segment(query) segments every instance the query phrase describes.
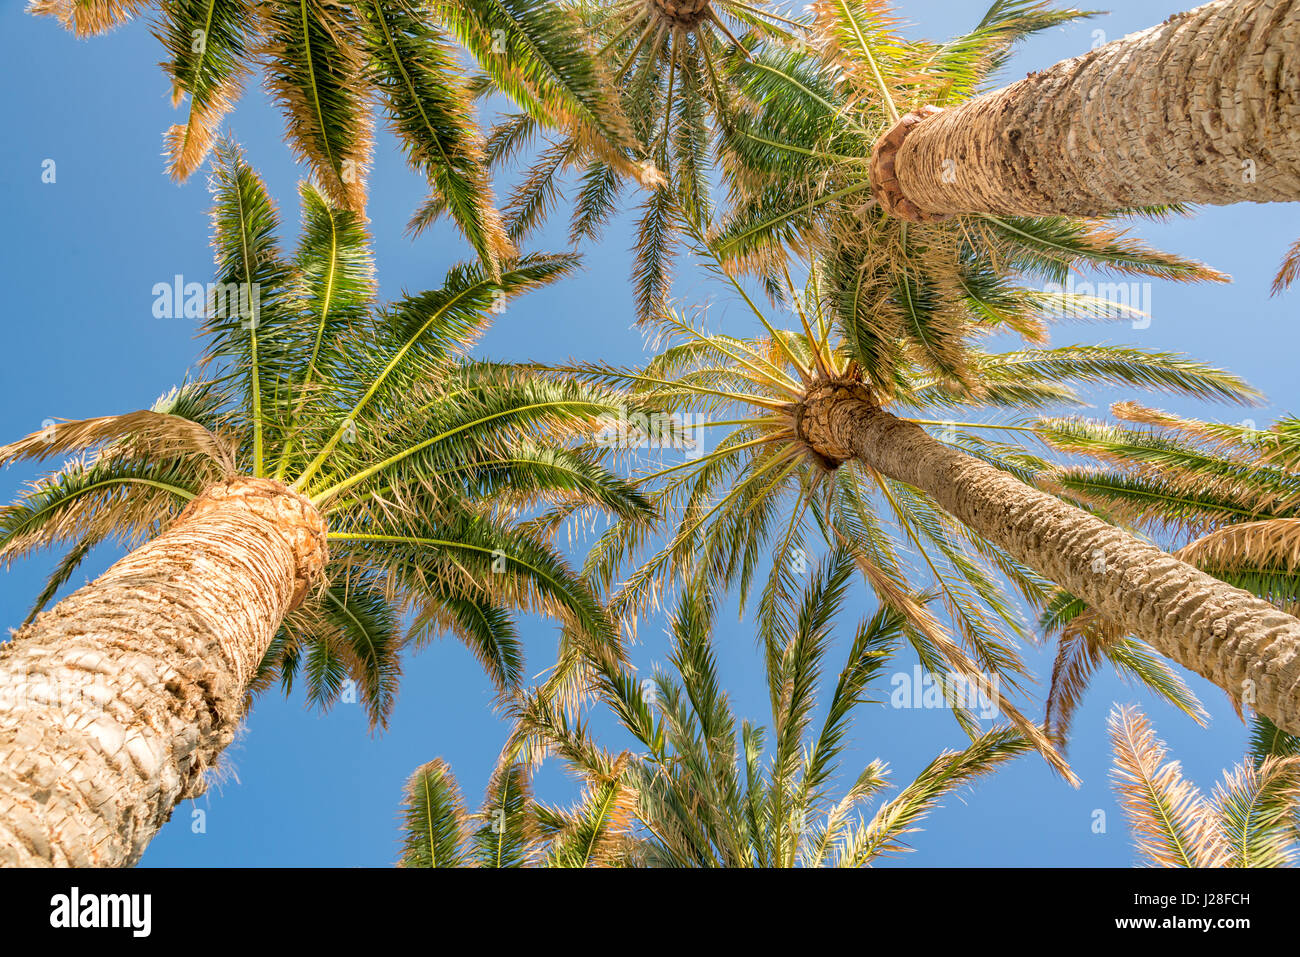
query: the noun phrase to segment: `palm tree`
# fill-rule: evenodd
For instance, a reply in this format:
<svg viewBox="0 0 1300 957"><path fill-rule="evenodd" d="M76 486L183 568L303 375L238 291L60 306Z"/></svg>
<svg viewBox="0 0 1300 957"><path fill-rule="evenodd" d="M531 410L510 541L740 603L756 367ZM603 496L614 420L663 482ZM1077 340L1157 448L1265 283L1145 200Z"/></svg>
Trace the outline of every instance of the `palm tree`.
<svg viewBox="0 0 1300 957"><path fill-rule="evenodd" d="M513 250L493 203L484 161L482 134L473 118L471 87L458 62L455 38L531 117L554 126L580 126L599 132L599 150L609 163L629 165L633 138L597 61L590 54L579 23L567 12L518 0L277 0L30 0L30 12L54 16L79 36L100 34L152 9L155 33L167 52L163 67L172 83L174 105L189 101L187 121L172 127L165 138L171 176L182 181L197 171L212 148L222 122L255 67L263 71L265 84L285 113L288 140L298 158L308 163L324 194L336 205L361 213L365 204L365 176L372 150L373 102L378 100L412 167L427 177L439 212L448 212L480 257L493 268Z"/></svg>
<svg viewBox="0 0 1300 957"><path fill-rule="evenodd" d="M1300 562L1296 550L1300 510L1300 420L1285 416L1268 429L1257 429L1252 422L1223 424L1188 419L1126 401L1111 407L1118 424L1059 417L1043 419L1033 425L1041 439L1055 449L1099 464L1049 465L1042 482L1116 523L1145 530L1171 546L1174 556L1293 615L1300 613ZM1066 592L1054 596L1043 616L1044 629L1059 641L1048 705L1048 724L1062 739L1093 672L1105 661L1126 655L1131 642L1124 631ZM1257 690L1250 674L1240 684L1226 688L1236 708L1255 707ZM1267 718L1255 715L1256 733L1283 735Z"/></svg>
<svg viewBox="0 0 1300 957"><path fill-rule="evenodd" d="M779 575L811 519L829 540L853 543L867 579L885 601L904 602L896 553L881 550L879 520L867 499L878 494L910 547L936 576L945 561L959 570L944 584L948 608L963 635L967 656L919 613L913 618L932 639L928 654L963 675L972 672L971 659L990 674L1015 674L1015 660L989 632L998 615L970 616L957 596L965 588L989 604L994 586L966 571L962 542L982 552L1032 599L1037 575L1058 583L1167 657L1229 689L1248 676L1257 684L1257 709L1288 731L1300 729L1300 701L1295 690L1300 621L1032 485L1039 468L1021 450L959 435L967 426L932 410L1026 407L1073 400L1069 383L1127 383L1205 398L1252 401L1258 396L1236 378L1180 357L1107 347L1036 348L999 355L978 351L968 340L1003 325L998 318L1031 314L1042 294L1017 286L977 260L978 247L969 247L963 275L971 277L963 312L928 294L924 271L895 294L912 308L901 341L878 300L862 296L863 277L835 262L813 269L806 289L795 300L803 332L778 331L736 284L768 335L755 339L707 334L681 317L666 314L660 325L672 341L645 369L628 371L587 364L573 372L621 385L672 411L708 416L729 430L706 457L644 477L661 485L655 500L680 523L665 545L623 583L613 599L616 611L641 604L668 578L695 570L714 587L751 579L765 542L775 543L774 567ZM616 526L593 551L590 568L608 585L651 538L642 530ZM987 250L990 260L1032 262L1029 243ZM1008 711L1020 732L1033 739L1036 731ZM1144 258L1129 246L1129 265Z"/></svg>
<svg viewBox="0 0 1300 957"><path fill-rule="evenodd" d="M239 725L249 692L305 674L310 698L328 704L352 677L378 724L388 715L398 676L398 652L448 630L461 637L503 691L520 683L523 653L508 610L529 607L555 616L593 643L618 641L605 612L547 540L554 522L523 520L540 507L603 509L629 520L648 516L646 501L592 455L568 446L628 403L606 391L558 380L537 369L466 358L468 347L509 298L560 278L574 268L575 257L535 255L505 262L498 280L476 265L456 266L440 288L377 305L367 235L356 213L333 205L311 184L301 187L304 232L296 257L286 258L277 243L278 216L264 185L234 146L219 148L213 217L217 270L203 327L209 380L187 383L147 411L60 424L0 449L0 462L78 455L0 512L0 558L7 563L43 545L71 546L28 621L0 653L0 863L133 864L178 801L195 793ZM112 538L134 549L99 578L37 615L95 545Z"/></svg>
<svg viewBox="0 0 1300 957"><path fill-rule="evenodd" d="M1135 843L1143 864L1158 867L1292 867L1300 841L1296 815L1300 810L1300 755L1275 753L1257 739L1248 761L1227 772L1209 800L1182 775L1179 761L1166 761L1167 751L1144 715L1134 708L1120 707L1111 712L1110 728L1115 758L1113 770L1120 799L1135 835Z"/></svg>
<svg viewBox="0 0 1300 957"><path fill-rule="evenodd" d="M862 202L864 146L899 103L932 103L969 96L1020 37L1079 15L1077 11L1047 11L1042 4L995 4L976 32L944 46L896 40L882 4L839 2L814 7L822 66L793 54L785 69L775 68L756 117L771 142L746 154L742 193L706 240L698 217L680 216L704 254L759 276L773 301L790 300L790 254L817 253L822 276L809 297L830 315L823 332L804 334L816 346L778 375L746 369L730 354L719 360L741 380L733 389L698 389L700 403L750 399L753 379L773 378L753 406L765 410L772 451L792 448L832 468L857 458L876 472L931 494L934 504L1001 549L1003 554L1056 582L1109 595L1108 618L1124 617L1124 630L1226 689L1248 677L1260 691L1259 709L1286 729L1300 729L1300 656L1293 654L1300 624L1257 599L1216 581L1066 504L1027 489L1015 474L1000 474L996 463L976 462L883 411L917 367L932 379L936 391L979 392L979 364L967 347L971 337L996 328L1013 330L1034 343L1044 341L1049 314L1085 315L1097 305L1057 300L1019 285L1028 279L1063 287L1073 267L1177 279L1223 278L1200 266L1151 252L1104 223L1057 217L965 216L945 222L913 223L886 213L876 201ZM770 324L771 342L751 345L761 354L788 352ZM1178 207L1152 207L1130 211L1161 218ZM838 327L840 358L829 358L832 323ZM788 478L773 458L767 478Z"/></svg>
<svg viewBox="0 0 1300 957"><path fill-rule="evenodd" d="M479 813L467 813L460 789L448 765L439 758L418 768L406 783L403 850L399 866L411 868L450 867L508 868L513 867L584 867L617 866L626 858L631 820L629 790L612 783L591 783L579 803L571 808L555 808L534 799L526 766L506 753L491 778Z"/></svg>
<svg viewBox="0 0 1300 957"><path fill-rule="evenodd" d="M547 691L531 693L520 704L517 738L531 760L553 752L585 778L615 788L610 794L628 796L635 826L624 848L629 864L656 867L859 867L908 849L903 840L944 796L955 792L1030 748L1030 744L1011 728L976 729L966 749L939 753L911 782L867 817L861 811L888 786L888 767L877 759L859 771L842 795L835 788L859 706L869 701L871 683L881 676L909 625L904 615L886 606L852 630L844 665L832 685L824 683L825 662L834 638L835 617L853 573L854 562L846 549L838 549L814 570L801 593L783 596L777 613L758 622L758 638L765 662L774 738L769 752L766 729L738 720L719 678L711 634L715 609L697 590L684 590L670 624L672 673L638 681L632 672L604 658L594 663L597 692L643 752L611 755L590 738L585 724L572 722ZM818 716L818 695L829 692L823 712Z"/></svg>
<svg viewBox="0 0 1300 957"><path fill-rule="evenodd" d="M772 279L786 252L861 247L863 233L909 236L921 247L953 225L974 235L1026 232L1050 251L1063 215L1168 215L1185 211L1187 203L1297 198L1300 163L1285 156L1285 140L1295 123L1281 116L1296 98L1283 90L1253 99L1234 89L1235 102L1260 103L1258 111L1127 109L1128 103L1167 102L1168 90L1194 75L1217 89L1217 76L1181 68L1184 60L1166 56L1143 34L1036 75L1001 92L979 96L1022 38L1090 14L1074 9L1053 10L1045 0L996 0L973 31L941 44L900 38L892 5L882 0L837 0L813 4L803 46L770 54L765 47L750 69L732 71L746 102L754 104L744 134L726 138L732 200L716 236L717 249L737 264ZM1263 5L1218 3L1155 30L1177 33L1186 48L1202 16L1219 13L1190 46L1224 49L1214 30L1235 30L1231 52L1245 39L1278 49L1249 53L1238 79L1247 88L1256 78L1284 86L1295 71L1271 73L1270 60L1295 55L1295 11L1290 3L1254 32L1241 26L1264 18ZM1143 56L1163 58L1160 67L1181 70L1180 82L1171 84L1156 68L1127 69ZM1279 292L1300 273L1300 253L1293 249L1274 287ZM898 243L874 245L878 261L887 261ZM1087 146L1062 146L1061 137L1088 137ZM1130 91L1134 79L1149 83L1154 94ZM1087 84L1097 89L1069 93L1069 84ZM1116 59L1125 59L1125 71L1113 70ZM1227 14L1244 20L1225 26Z"/></svg>
<svg viewBox="0 0 1300 957"><path fill-rule="evenodd" d="M606 66L637 142L638 168L612 163L601 131L584 126L564 128L562 137L547 138L504 209L509 237L517 242L541 225L561 199L561 179L568 171L579 170L570 233L572 243L597 239L616 210L628 182L639 183L647 192L638 209L633 277L639 319L646 320L668 297L672 262L679 244L674 227L674 207L681 204L707 219L717 174L727 167L727 143L762 139L746 120L752 107L737 77L749 73L762 76L762 51L804 41L807 25L769 9L759 0L577 0L551 5L556 11L571 8L593 40L599 60ZM506 116L489 137L487 154L493 166L511 161L543 135L547 126L525 110Z"/></svg>
<svg viewBox="0 0 1300 957"><path fill-rule="evenodd" d="M1300 3L1292 0L1216 0L1148 29L1030 75L1027 79L942 111L927 104L905 115L876 146L871 173L874 196L893 214L918 223L969 212L1001 216L1104 215L1128 208L1185 203L1283 202L1300 200ZM877 14L885 4L862 0L856 5ZM1047 6L1002 0L994 8Z"/></svg>

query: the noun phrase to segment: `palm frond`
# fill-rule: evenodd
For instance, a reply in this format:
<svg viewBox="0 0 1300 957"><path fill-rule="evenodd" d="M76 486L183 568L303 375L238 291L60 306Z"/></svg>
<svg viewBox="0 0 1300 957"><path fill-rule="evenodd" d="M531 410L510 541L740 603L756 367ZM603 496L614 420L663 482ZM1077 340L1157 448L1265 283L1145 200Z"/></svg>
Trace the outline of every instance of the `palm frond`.
<svg viewBox="0 0 1300 957"><path fill-rule="evenodd" d="M128 21L148 7L152 0L29 0L27 11L34 15L56 17L64 27L83 37L105 33Z"/></svg>
<svg viewBox="0 0 1300 957"><path fill-rule="evenodd" d="M417 769L406 783L404 809L403 849L399 867L459 867L465 863L462 844L467 826L467 817L459 788L449 767L439 758Z"/></svg>
<svg viewBox="0 0 1300 957"><path fill-rule="evenodd" d="M171 176L184 181L200 167L213 146L220 124L241 94L249 70L246 62L256 38L257 21L251 21L243 0L163 0L159 5L160 19L155 32L169 56L162 66L172 80L174 105L188 97L188 116L184 124L173 125L166 135L166 149Z"/></svg>
<svg viewBox="0 0 1300 957"><path fill-rule="evenodd" d="M1167 750L1143 714L1135 709L1123 706L1113 711L1109 723L1115 758L1113 773L1120 799L1135 835L1137 849L1145 865L1169 867L1209 867L1226 866L1230 851L1219 836L1214 815L1196 787L1182 776L1179 761L1166 761Z"/></svg>
<svg viewBox="0 0 1300 957"><path fill-rule="evenodd" d="M478 255L494 274L513 251L491 197L481 133L473 120L471 97L453 48L428 20L404 4L381 4L376 0L367 0L356 8L361 22L360 36L368 57L368 79L378 90L391 125L402 143L410 164L427 177L436 195Z"/></svg>

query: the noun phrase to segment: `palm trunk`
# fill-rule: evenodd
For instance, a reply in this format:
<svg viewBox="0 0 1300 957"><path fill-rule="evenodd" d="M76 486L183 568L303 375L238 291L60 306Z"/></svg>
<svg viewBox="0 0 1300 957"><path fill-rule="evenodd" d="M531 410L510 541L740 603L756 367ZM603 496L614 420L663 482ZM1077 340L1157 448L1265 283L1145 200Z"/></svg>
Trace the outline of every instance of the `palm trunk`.
<svg viewBox="0 0 1300 957"><path fill-rule="evenodd" d="M832 463L853 458L890 477L928 493L942 508L1016 559L1082 599L1110 621L1154 646L1160 653L1199 674L1292 734L1300 734L1300 621L1255 596L1220 581L1121 530L1022 482L998 469L936 441L922 429L881 409L862 385L830 385L812 392L805 404L800 427L804 440Z"/></svg>
<svg viewBox="0 0 1300 957"><path fill-rule="evenodd" d="M649 8L660 20L685 29L692 29L710 15L710 0L650 0Z"/></svg>
<svg viewBox="0 0 1300 957"><path fill-rule="evenodd" d="M881 141L872 162L873 189L887 211L911 221L932 221L963 213L1029 216L1097 216L1132 207L1180 203L1282 202L1300 200L1300 0L1218 0L1128 37L951 109L910 114Z"/></svg>
<svg viewBox="0 0 1300 957"><path fill-rule="evenodd" d="M249 683L284 615L302 600L325 561L325 528L313 505L278 483L264 479L237 479L213 487L195 499L165 532L119 561L93 583L72 594L0 647L0 865L133 865L179 801L203 792L203 775L230 742L244 711Z"/></svg>

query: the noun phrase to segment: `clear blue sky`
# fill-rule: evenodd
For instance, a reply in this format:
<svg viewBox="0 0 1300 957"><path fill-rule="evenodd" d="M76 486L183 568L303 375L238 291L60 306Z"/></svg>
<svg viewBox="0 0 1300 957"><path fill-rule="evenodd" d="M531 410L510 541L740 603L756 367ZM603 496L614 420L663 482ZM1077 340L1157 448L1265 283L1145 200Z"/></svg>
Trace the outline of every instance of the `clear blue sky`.
<svg viewBox="0 0 1300 957"><path fill-rule="evenodd" d="M37 430L46 418L78 418L141 409L180 380L198 352L191 321L154 319L151 288L175 275L208 277L207 193L202 175L179 187L163 174L161 133L174 119L159 49L143 21L91 42L75 40L50 20L24 16L19 0L6 0L0 13L0 57L8 94L0 102L0 201L6 226L0 245L6 308L0 443ZM475 806L503 739L503 726L490 712L491 688L468 652L447 640L408 660L391 732L372 739L360 708L345 705L322 717L296 697L263 696L229 755L229 774L204 797L181 806L144 857L145 865L385 865L396 859L400 786L413 767L438 755L450 762ZM1244 751L1245 731L1220 692L1193 676L1191 683L1214 716L1208 730L1102 673L1076 722L1070 758L1085 784L1073 791L1032 758L1024 759L933 814L901 865L1125 865L1132 861L1127 835L1109 785L1105 720L1112 702L1142 702L1193 778L1206 789ZM1249 413L1164 401L1165 408L1236 421L1248 414L1263 423L1295 407L1296 297L1270 300L1267 289L1284 249L1300 232L1295 207L1238 207L1206 210L1193 219L1138 227L1141 234L1167 249L1202 259L1235 277L1231 286L1188 289L1156 284L1150 328L1088 326L1058 331L1055 342L1103 341L1185 352L1240 373L1268 394L1271 405ZM624 219L588 255L583 274L512 306L482 343L482 353L503 359L638 361L644 356L626 280L632 235ZM369 205L383 295L427 288L465 251L447 225L412 243L403 226L422 196L422 182L406 169L390 136L379 137ZM902 784L942 747L960 746L960 731L943 713L878 707L863 712L846 772L883 757ZM266 178L290 229L296 228L295 186L302 173L281 141L281 119L260 89L252 88L230 125ZM1120 12L1043 36L1021 50L1008 79L1089 49L1099 28L1112 39L1161 21L1171 12L1167 0L1128 0ZM722 615L717 644L725 681L741 714L769 723L752 633L733 616ZM974 24L984 3L901 1L915 35L944 38ZM55 559L42 556L0 574L0 624L20 622ZM533 672L547 667L556 641L551 624L530 618L525 629ZM661 622L650 624L632 655L641 668L666 659ZM574 793L566 775L552 767L540 777L541 796L559 802ZM7 499L35 471L16 467L0 474L0 497ZM677 287L688 303L711 293L684 276ZM563 230L556 228L537 239L538 248L562 248ZM83 569L92 578L115 558L105 549ZM859 589L859 603L842 618L845 625L872 609ZM1107 834L1092 833L1094 809L1108 812ZM206 811L206 834L191 832L193 809ZM46 159L57 163L57 183L41 183ZM1038 675L1049 674L1050 655L1030 656ZM722 307L714 316L740 324L740 310ZM1096 393L1098 411L1125 393Z"/></svg>

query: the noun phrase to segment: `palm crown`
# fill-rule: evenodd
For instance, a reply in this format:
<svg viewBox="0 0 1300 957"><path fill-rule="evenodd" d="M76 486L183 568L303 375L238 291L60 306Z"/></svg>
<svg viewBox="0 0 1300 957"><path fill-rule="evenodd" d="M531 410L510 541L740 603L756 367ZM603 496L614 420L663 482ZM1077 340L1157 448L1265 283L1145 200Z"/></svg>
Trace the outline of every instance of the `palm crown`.
<svg viewBox="0 0 1300 957"><path fill-rule="evenodd" d="M235 147L220 148L212 219L217 272L203 329L207 381L186 383L145 412L60 424L0 450L0 463L84 452L60 470L37 480L19 501L0 511L0 557L7 562L45 545L72 546L36 605L39 611L97 543L110 538L131 545L156 534L188 501L225 476L244 475L280 480L311 500L329 525L329 579L284 622L263 663L261 685L279 677L286 687L304 673L310 698L328 704L351 675L375 722L383 722L392 704L400 650L449 629L468 645L499 688L515 687L522 677L522 649L508 611L513 608L545 609L594 642L615 640L605 613L548 540L553 523L525 518L545 506L604 509L631 521L648 513L645 499L601 465L598 456L569 446L626 403L611 392L556 380L535 369L470 359L465 354L500 303L570 272L575 257L534 255L507 262L496 280L475 264L455 267L441 287L382 306L376 303L368 239L356 213L333 205L311 184L302 186L303 235L295 256L288 259L277 244L278 216L262 183Z"/></svg>
<svg viewBox="0 0 1300 957"><path fill-rule="evenodd" d="M641 681L607 655L594 663L597 691L639 749L615 755L598 746L584 723L573 721L544 688L527 695L517 708L517 742L529 759L553 752L589 782L589 794L603 786L610 807L630 807L635 826L622 844L629 863L666 867L733 867L862 866L906 848L904 838L938 801L1031 747L1026 739L1006 726L977 731L965 750L941 752L892 799L880 803L868 819L861 811L889 785L887 765L875 760L856 774L845 792L837 796L833 782L840 773L856 710L868 700L870 684L883 672L909 624L900 612L884 608L852 630L845 662L833 684L825 680L826 659L833 645L835 617L854 569L849 552L840 548L812 573L802 593L783 596L774 615L758 620L758 644L764 657L773 736L769 751L765 729L738 720L719 678L712 636L715 607L700 591L683 592L670 625L672 674L662 672ZM819 694L826 696L819 718Z"/></svg>
<svg viewBox="0 0 1300 957"><path fill-rule="evenodd" d="M800 332L779 330L716 257L711 266L748 306L766 334L752 339L704 332L702 321L666 311L657 321L667 343L645 368L627 370L592 364L574 367L574 374L627 388L648 402L676 413L699 415L719 431L711 450L697 459L637 476L662 513L677 516L677 527L661 541L642 527L617 522L593 548L587 564L595 579L612 588L611 605L619 613L634 615L674 579L687 579L712 592L740 583L742 604L768 558L770 566L758 609L767 616L782 593L794 587L813 533L833 547L849 547L863 575L880 599L905 612L911 626L907 634L922 662L937 674L984 675L1004 690L1015 690L1025 675L1013 638L1027 633L1006 585L1036 608L1048 599L1047 582L944 512L930 496L876 471L848 454L833 462L807 444L799 423L805 396L825 382L868 382L879 402L929 429L942 441L1031 483L1047 463L1015 439L1032 437L1033 429L1005 416L1009 410L1081 403L1078 385L1123 384L1218 400L1254 401L1259 395L1234 376L1182 357L1122 347L1066 346L995 353L964 344L968 374L963 380L943 376L908 349L896 349L887 363L879 351L858 352L862 338L843 332L844 277L816 265L802 289L786 286L786 297L795 303ZM1145 646L1135 646L1126 660L1130 670L1176 700L1186 701L1184 685ZM915 596L922 588L935 588L956 632L956 638ZM1021 731L1047 748L1040 734L996 687L989 689ZM1009 285L1009 295L1033 296L1032 291ZM991 320L969 328L992 331L999 325ZM970 728L969 716L957 709L956 717Z"/></svg>
<svg viewBox="0 0 1300 957"><path fill-rule="evenodd" d="M836 0L812 5L813 47L773 47L766 71L750 71L755 127L764 131L767 142L736 141L735 199L708 235L712 250L737 270L760 276L770 297L779 301L787 291L786 267L789 259L820 258L832 299L834 321L874 391L892 391L894 371L916 365L943 379L969 384L981 376L966 345L996 327L1038 343L1047 341L1047 319L1056 316L1083 319L1132 315L1132 304L1057 294L1075 269L1094 269L1127 276L1220 281L1227 278L1203 265L1155 251L1106 223L1063 218L964 216L943 222L907 223L891 215L872 195L871 157L877 143L901 114L925 105L948 105L977 93L983 81L1005 62L1016 39L1084 15L1074 10L1050 11L1046 3L997 1L972 33L943 44L902 40L889 4L875 0ZM1171 208L1129 211L1159 218L1178 211Z"/></svg>
<svg viewBox="0 0 1300 957"><path fill-rule="evenodd" d="M611 161L598 131L580 126L544 146L506 206L509 235L518 239L539 225L559 200L559 178L571 168L580 170L570 233L573 243L598 236L617 208L628 178L638 180L648 193L639 208L634 278L638 316L645 320L667 297L672 259L677 246L673 209L679 204L701 216L708 216L720 152L731 138L753 136L743 118L752 108L738 85L736 73L755 58L753 51L771 42L788 43L806 35L806 27L760 4L735 0L633 0L629 2L591 2L576 0L562 5L575 11L593 38L636 140L640 168L628 170ZM506 116L489 138L489 158L495 164L510 160L534 140L540 128L534 117L524 112Z"/></svg>

